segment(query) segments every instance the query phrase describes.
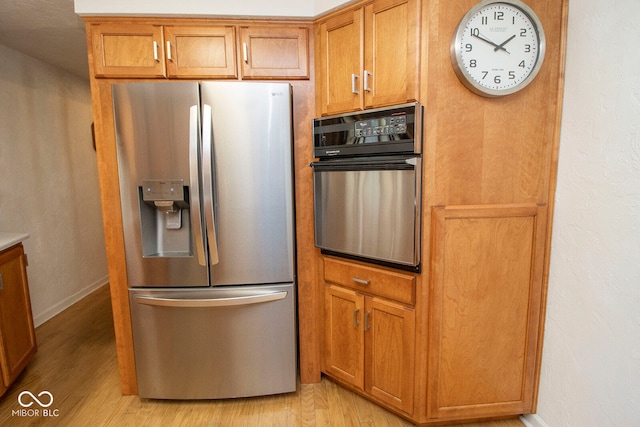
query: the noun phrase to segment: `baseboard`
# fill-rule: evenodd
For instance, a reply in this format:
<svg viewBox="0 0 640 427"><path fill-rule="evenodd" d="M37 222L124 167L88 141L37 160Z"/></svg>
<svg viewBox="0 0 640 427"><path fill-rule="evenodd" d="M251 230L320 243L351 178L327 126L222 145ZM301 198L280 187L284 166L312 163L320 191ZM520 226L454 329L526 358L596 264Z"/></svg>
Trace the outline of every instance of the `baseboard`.
<svg viewBox="0 0 640 427"><path fill-rule="evenodd" d="M520 416L520 420L528 427L549 427L544 421L543 419L536 414L528 414L526 415L522 415Z"/></svg>
<svg viewBox="0 0 640 427"><path fill-rule="evenodd" d="M44 323L66 309L109 282L108 276L104 276L104 277L86 287L44 311L44 312L34 316L34 326L37 327Z"/></svg>

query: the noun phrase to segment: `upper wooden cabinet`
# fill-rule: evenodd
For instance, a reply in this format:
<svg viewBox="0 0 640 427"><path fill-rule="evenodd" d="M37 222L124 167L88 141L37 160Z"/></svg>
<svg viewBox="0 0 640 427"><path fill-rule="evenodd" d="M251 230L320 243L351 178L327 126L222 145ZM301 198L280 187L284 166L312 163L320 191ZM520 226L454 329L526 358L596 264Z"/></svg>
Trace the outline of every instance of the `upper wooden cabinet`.
<svg viewBox="0 0 640 427"><path fill-rule="evenodd" d="M231 26L182 26L121 23L123 24L92 24L91 35L94 72L97 77L150 78L163 77L186 78L237 78L235 48L235 28Z"/></svg>
<svg viewBox="0 0 640 427"><path fill-rule="evenodd" d="M292 27L244 26L240 28L241 56L242 79L309 79L308 50L308 28L300 27Z"/></svg>
<svg viewBox="0 0 640 427"><path fill-rule="evenodd" d="M165 48L165 53L167 72L167 77L186 78L237 78L235 42L235 28L231 26L164 26Z"/></svg>
<svg viewBox="0 0 640 427"><path fill-rule="evenodd" d="M99 24L91 26L91 33L93 61L95 75L99 77L163 77L165 73L165 68L163 42L163 31L162 26L140 24L136 25L114 24Z"/></svg>
<svg viewBox="0 0 640 427"><path fill-rule="evenodd" d="M0 252L0 369L2 376L0 383L0 394L1 396L22 371L35 354L37 348L27 278L25 257L22 243Z"/></svg>
<svg viewBox="0 0 640 427"><path fill-rule="evenodd" d="M93 59L93 69L95 77L117 78L166 78L237 79L241 70L241 79L273 79L292 80L309 79L309 26L279 24L247 26L215 21L195 24L188 21L173 20L158 22L95 22L90 24L90 54ZM238 47L241 53L238 61Z"/></svg>
<svg viewBox="0 0 640 427"><path fill-rule="evenodd" d="M416 0L376 0L356 10L349 10L319 23L318 32L318 44L319 48L317 56L321 114L326 115L412 101L417 99L418 87L419 41L419 24L420 2Z"/></svg>

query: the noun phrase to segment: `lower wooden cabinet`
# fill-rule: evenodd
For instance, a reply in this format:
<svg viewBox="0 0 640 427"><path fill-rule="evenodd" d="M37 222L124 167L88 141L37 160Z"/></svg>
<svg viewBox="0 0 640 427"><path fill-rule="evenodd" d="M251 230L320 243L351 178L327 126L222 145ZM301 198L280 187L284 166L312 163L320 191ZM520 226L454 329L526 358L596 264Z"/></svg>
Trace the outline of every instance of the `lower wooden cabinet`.
<svg viewBox="0 0 640 427"><path fill-rule="evenodd" d="M26 264L23 246L19 244L0 252L0 369L2 376L2 383L0 387L0 396L4 393L26 366L36 352L36 342L30 300L26 270Z"/></svg>
<svg viewBox="0 0 640 427"><path fill-rule="evenodd" d="M415 360L415 309L393 301L373 295L366 295L356 290L328 283L325 289L325 371L329 376L363 391L377 400L410 415L413 411L414 397L413 399ZM370 279L356 277L360 281L366 281Z"/></svg>
<svg viewBox="0 0 640 427"><path fill-rule="evenodd" d="M433 270L429 335L429 356L428 417L432 420L455 420L512 415L533 412L540 350L544 299L543 292L543 273L547 214L545 205L527 204L519 205L453 206L433 208L434 236Z"/></svg>

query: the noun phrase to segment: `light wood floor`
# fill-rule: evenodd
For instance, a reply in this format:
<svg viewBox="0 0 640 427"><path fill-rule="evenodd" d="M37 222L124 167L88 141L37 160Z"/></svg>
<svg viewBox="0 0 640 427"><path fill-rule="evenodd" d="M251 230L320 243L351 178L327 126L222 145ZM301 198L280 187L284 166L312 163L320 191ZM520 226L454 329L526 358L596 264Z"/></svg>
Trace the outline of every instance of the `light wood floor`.
<svg viewBox="0 0 640 427"><path fill-rule="evenodd" d="M320 384L299 385L296 393L267 397L234 400L175 402L141 399L136 396L122 396L120 390L108 287L105 286L54 318L37 328L38 353L26 370L0 401L0 426L44 425L51 426L266 426L410 426L413 425L324 378ZM36 403L31 408L38 408L40 416L19 416L18 394L26 390L36 395L44 390L50 392L54 399L48 411L56 416L42 417L43 411ZM467 427L522 427L522 422L513 420L466 424ZM27 395L22 402L30 401Z"/></svg>

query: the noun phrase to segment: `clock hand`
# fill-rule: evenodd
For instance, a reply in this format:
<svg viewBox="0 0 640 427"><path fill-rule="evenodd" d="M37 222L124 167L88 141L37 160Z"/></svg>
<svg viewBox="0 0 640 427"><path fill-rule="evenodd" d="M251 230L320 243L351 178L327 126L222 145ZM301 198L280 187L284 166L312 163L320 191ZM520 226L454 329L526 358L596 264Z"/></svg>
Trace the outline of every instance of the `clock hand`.
<svg viewBox="0 0 640 427"><path fill-rule="evenodd" d="M494 51L501 49L508 53L504 47L495 43L479 33L475 33L471 35L495 47Z"/></svg>
<svg viewBox="0 0 640 427"><path fill-rule="evenodd" d="M495 45L497 46L493 50L497 52L499 49L503 49L505 52L509 53L504 47L508 42L515 38L515 35L513 35L505 41L499 45Z"/></svg>

